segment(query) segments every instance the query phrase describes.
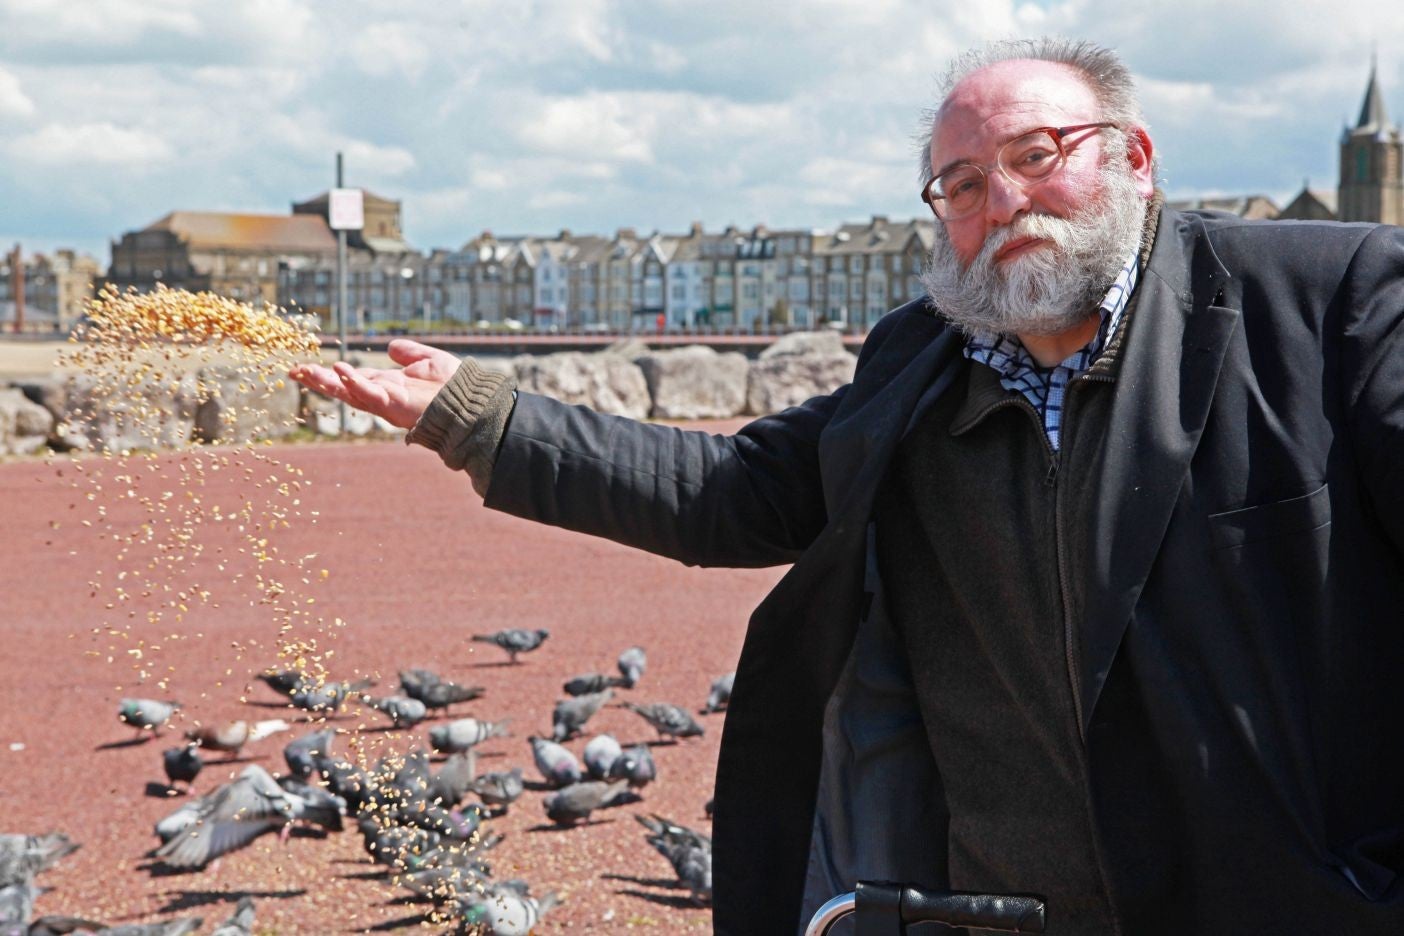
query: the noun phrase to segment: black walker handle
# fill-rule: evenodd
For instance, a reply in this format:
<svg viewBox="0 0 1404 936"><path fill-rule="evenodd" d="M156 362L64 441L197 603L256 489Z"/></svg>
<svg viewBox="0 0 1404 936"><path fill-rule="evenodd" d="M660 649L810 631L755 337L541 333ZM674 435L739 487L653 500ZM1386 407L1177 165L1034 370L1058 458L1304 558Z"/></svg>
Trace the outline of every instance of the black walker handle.
<svg viewBox="0 0 1404 936"><path fill-rule="evenodd" d="M833 899L817 912L806 931L806 936L824 936L839 919L850 914L855 914L855 936L905 936L907 925L930 922L971 929L1001 932L1042 934L1046 923L1046 908L1042 898L1028 895L996 895L923 889L886 882L859 882L854 892Z"/></svg>

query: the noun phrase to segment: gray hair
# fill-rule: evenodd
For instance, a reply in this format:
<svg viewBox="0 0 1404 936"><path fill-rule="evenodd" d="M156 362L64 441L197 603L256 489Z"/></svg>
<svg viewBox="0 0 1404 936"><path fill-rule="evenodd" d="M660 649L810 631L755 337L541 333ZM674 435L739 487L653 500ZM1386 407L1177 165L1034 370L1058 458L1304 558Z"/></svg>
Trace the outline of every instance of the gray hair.
<svg viewBox="0 0 1404 936"><path fill-rule="evenodd" d="M1114 51L1085 40L1074 40L1056 37L996 41L965 52L952 61L939 83L940 104L922 112L921 148L919 172L922 184L931 182L931 138L942 106L957 84L973 73L996 63L1017 60L1039 60L1066 65L1079 73L1094 93L1101 111L1100 120L1113 122L1125 130L1146 126L1131 73ZM1153 171L1159 176L1158 161Z"/></svg>

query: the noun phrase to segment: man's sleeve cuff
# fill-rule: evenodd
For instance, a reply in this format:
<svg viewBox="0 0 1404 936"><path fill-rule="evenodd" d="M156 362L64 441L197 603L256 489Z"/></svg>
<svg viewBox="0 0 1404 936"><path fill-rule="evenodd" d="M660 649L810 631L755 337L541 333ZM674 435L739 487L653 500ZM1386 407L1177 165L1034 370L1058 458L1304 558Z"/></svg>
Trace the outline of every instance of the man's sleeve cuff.
<svg viewBox="0 0 1404 936"><path fill-rule="evenodd" d="M493 464L514 403L515 380L507 375L484 369L471 358L465 358L450 380L444 385L406 437L406 443L416 443L437 452L447 466L455 470L467 470L479 495L486 492Z"/></svg>

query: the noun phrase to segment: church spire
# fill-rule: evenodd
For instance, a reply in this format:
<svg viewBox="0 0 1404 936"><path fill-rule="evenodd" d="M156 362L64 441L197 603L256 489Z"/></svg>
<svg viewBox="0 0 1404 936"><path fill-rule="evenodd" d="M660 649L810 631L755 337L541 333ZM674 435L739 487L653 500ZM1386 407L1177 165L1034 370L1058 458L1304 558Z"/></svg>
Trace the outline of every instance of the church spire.
<svg viewBox="0 0 1404 936"><path fill-rule="evenodd" d="M1377 79L1377 69L1376 56L1372 54L1371 70L1366 92L1357 124L1354 132L1358 134L1368 133L1375 134L1386 132L1391 129L1386 112L1384 102Z"/></svg>

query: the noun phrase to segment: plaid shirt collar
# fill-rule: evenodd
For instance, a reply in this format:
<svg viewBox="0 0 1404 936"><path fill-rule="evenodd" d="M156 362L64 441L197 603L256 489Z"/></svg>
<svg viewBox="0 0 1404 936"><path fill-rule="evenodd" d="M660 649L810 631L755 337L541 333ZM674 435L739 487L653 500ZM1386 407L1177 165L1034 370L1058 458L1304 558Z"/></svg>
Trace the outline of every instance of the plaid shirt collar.
<svg viewBox="0 0 1404 936"><path fill-rule="evenodd" d="M1019 392L1032 404L1040 416L1052 451L1059 451L1064 396L1069 382L1092 365L1101 351L1112 340L1138 279L1140 260L1138 252L1133 252L1116 278L1099 307L1101 324L1089 343L1052 368L1041 368L1015 335L979 334L970 337L964 349L965 357L994 368L1006 390Z"/></svg>

